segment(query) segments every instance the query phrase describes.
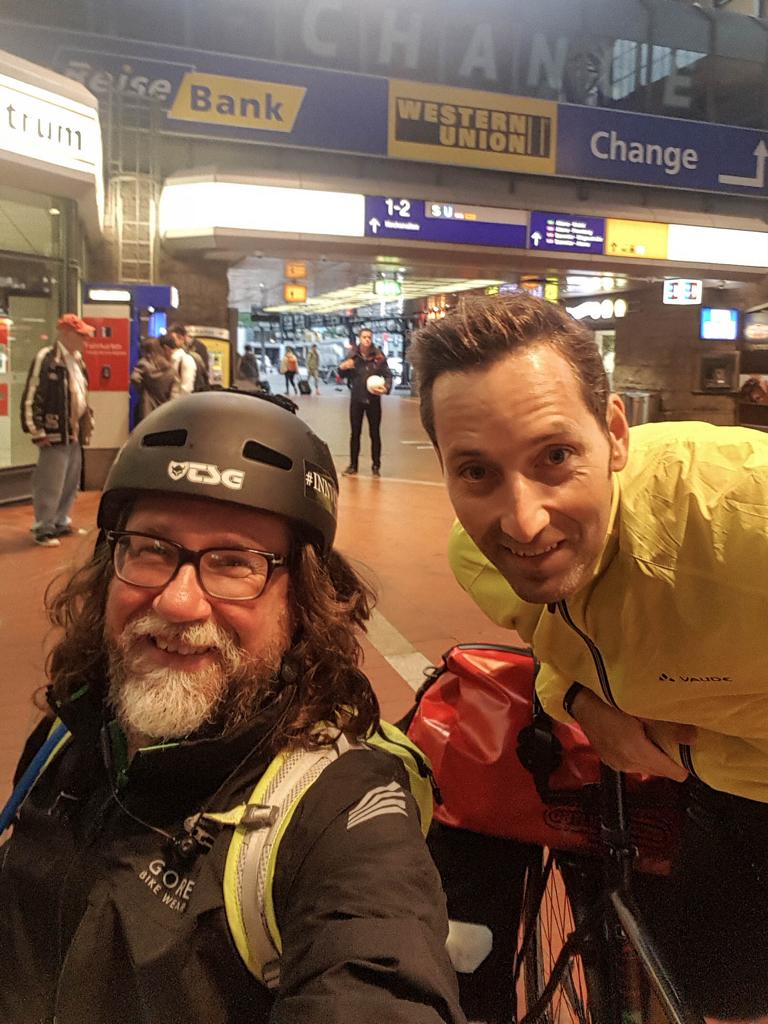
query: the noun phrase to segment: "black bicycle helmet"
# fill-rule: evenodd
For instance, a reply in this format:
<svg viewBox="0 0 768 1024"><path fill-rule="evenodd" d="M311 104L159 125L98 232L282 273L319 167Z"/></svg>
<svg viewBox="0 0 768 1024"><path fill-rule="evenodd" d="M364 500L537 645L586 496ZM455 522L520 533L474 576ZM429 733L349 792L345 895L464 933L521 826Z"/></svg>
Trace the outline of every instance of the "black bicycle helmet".
<svg viewBox="0 0 768 1024"><path fill-rule="evenodd" d="M338 479L328 446L298 417L275 400L231 391L210 391L173 399L152 412L136 427L120 450L106 480L98 512L98 526L103 530L118 528L121 510L141 491L200 496L273 513L305 526L318 550L326 554L333 544L337 519Z"/></svg>

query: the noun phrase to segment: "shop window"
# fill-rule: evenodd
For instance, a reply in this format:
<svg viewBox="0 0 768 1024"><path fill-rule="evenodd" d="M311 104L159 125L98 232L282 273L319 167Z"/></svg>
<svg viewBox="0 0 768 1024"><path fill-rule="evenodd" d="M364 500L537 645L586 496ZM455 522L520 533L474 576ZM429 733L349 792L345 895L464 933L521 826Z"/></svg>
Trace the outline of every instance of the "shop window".
<svg viewBox="0 0 768 1024"><path fill-rule="evenodd" d="M66 219L60 204L50 196L36 195L19 190L0 187L0 250L39 256L56 257L61 255L63 243L63 225Z"/></svg>

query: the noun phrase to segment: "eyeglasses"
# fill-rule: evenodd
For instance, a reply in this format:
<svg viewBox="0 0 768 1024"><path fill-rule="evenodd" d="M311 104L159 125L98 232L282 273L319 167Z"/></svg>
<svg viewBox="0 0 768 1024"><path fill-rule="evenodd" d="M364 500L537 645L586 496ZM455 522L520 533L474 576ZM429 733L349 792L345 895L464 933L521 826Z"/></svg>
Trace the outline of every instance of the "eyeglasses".
<svg viewBox="0 0 768 1024"><path fill-rule="evenodd" d="M202 589L211 597L232 601L253 600L262 594L274 570L287 564L287 556L246 548L214 548L192 551L175 542L133 531L108 531L106 537L112 549L114 570L120 580L134 586L148 588L163 588L174 579L183 564L193 564Z"/></svg>

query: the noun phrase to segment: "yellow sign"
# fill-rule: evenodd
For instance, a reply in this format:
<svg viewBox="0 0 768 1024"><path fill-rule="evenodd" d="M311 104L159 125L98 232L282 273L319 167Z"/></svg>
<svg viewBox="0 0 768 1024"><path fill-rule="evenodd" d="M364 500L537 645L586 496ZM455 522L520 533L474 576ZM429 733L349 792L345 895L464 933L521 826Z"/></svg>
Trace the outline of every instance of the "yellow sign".
<svg viewBox="0 0 768 1024"><path fill-rule="evenodd" d="M557 122L557 103L549 101L398 80L389 80L388 156L447 164L551 175L555 173Z"/></svg>
<svg viewBox="0 0 768 1024"><path fill-rule="evenodd" d="M229 341L197 334L195 339L204 343L209 353L210 361L210 385L228 388L232 385L231 364L231 346Z"/></svg>
<svg viewBox="0 0 768 1024"><path fill-rule="evenodd" d="M284 277L291 279L299 279L307 277L307 266L306 262L300 261L286 261L284 265Z"/></svg>
<svg viewBox="0 0 768 1024"><path fill-rule="evenodd" d="M189 72L184 75L168 116L174 119L287 133L292 131L306 92L304 87L196 72Z"/></svg>
<svg viewBox="0 0 768 1024"><path fill-rule="evenodd" d="M668 256L668 225L660 223L615 219L609 218L606 222L605 247L604 252L608 256L666 260Z"/></svg>
<svg viewBox="0 0 768 1024"><path fill-rule="evenodd" d="M303 284L289 283L284 285L284 301L288 303L304 303L307 299L307 286Z"/></svg>

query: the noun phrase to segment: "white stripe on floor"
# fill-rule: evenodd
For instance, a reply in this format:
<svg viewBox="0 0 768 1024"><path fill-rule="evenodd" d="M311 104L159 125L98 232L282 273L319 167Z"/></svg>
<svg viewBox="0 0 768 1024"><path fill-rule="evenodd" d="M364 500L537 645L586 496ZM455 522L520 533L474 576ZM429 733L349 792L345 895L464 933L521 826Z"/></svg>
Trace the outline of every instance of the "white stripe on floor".
<svg viewBox="0 0 768 1024"><path fill-rule="evenodd" d="M368 625L368 639L377 650L415 692L424 681L424 670L431 666L431 662L410 643L379 611L374 609Z"/></svg>

